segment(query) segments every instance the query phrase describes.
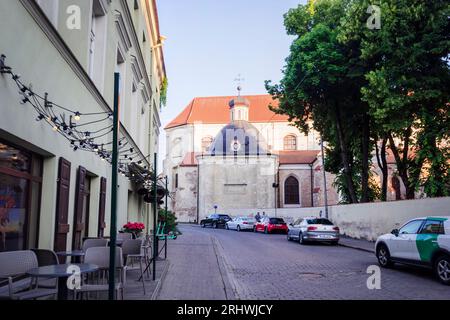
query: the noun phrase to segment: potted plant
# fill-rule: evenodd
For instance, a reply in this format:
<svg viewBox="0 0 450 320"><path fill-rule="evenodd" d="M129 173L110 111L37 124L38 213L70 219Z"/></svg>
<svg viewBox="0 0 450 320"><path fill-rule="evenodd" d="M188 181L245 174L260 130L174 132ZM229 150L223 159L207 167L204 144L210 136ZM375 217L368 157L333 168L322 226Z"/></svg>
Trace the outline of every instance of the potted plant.
<svg viewBox="0 0 450 320"><path fill-rule="evenodd" d="M130 233L132 233L134 239L139 238L145 228L145 226L143 223L137 222L129 222L123 226L123 232Z"/></svg>

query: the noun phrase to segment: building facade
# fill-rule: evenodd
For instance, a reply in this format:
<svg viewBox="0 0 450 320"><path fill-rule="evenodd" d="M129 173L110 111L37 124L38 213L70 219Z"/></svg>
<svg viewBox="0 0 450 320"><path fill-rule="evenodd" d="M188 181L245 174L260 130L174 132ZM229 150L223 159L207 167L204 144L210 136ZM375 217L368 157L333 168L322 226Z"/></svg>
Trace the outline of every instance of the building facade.
<svg viewBox="0 0 450 320"><path fill-rule="evenodd" d="M148 155L157 152L160 121L159 117L161 85L166 75L158 23L157 7L154 0L15 0L0 2L0 24L1 54L5 55L4 64L19 74L22 82L34 92L46 97L53 102L52 111L68 116L70 114L56 105L76 110L74 126L86 128L85 138L96 134L98 149L107 150L112 138L110 116L114 101L114 73L120 73L120 134L122 145L121 156L127 156L128 163L139 160L141 166L151 168ZM0 251L26 249L35 247L62 250L79 248L84 237L109 236L111 180L111 165L96 153L84 151L73 145L59 133L66 130L55 124L53 131L47 124L58 119L44 119L27 103L20 103L23 98L7 72L0 75ZM151 229L151 209L137 192L137 186L125 176L120 175L118 185L118 229L129 220L145 222L147 229Z"/></svg>
<svg viewBox="0 0 450 320"><path fill-rule="evenodd" d="M216 211L225 212L241 209L264 212L277 208L294 208L318 206L323 203L322 172L320 152L320 137L313 130L306 135L290 124L286 116L276 114L270 110L269 105L276 107L276 103L269 95L235 96L196 98L172 121L165 127L167 143L166 156L164 167L172 197L169 206L176 214L180 222L197 222L206 216ZM333 188L327 188L329 203L338 203L338 196Z"/></svg>

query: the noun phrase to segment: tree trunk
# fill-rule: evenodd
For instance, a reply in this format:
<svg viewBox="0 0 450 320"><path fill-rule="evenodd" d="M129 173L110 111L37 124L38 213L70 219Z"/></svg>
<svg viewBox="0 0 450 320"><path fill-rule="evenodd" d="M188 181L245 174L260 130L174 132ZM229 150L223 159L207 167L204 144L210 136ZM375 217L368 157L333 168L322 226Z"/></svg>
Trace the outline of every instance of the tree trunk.
<svg viewBox="0 0 450 320"><path fill-rule="evenodd" d="M383 138L381 147L380 151L377 143L376 146L376 154L378 165L382 173L381 195L381 201L386 201L387 199L387 193L388 173L388 169L386 157L386 150L387 138Z"/></svg>
<svg viewBox="0 0 450 320"><path fill-rule="evenodd" d="M370 133L370 126L368 114L364 114L363 117L362 141L362 161L361 184L362 193L361 198L361 202L369 202L369 155Z"/></svg>
<svg viewBox="0 0 450 320"><path fill-rule="evenodd" d="M349 164L348 153L346 142L344 138L344 134L342 129L340 113L339 108L335 102L336 124L336 126L338 137L340 149L340 153L342 162L344 169L344 174L347 182L347 186L349 193L351 203L357 203L358 201L355 190L354 183L352 177L352 171Z"/></svg>
<svg viewBox="0 0 450 320"><path fill-rule="evenodd" d="M400 177L405 187L406 193L406 199L414 199L415 195L414 194L414 188L411 184L409 180L408 173L408 167L407 165L408 157L409 139L411 132L410 126L406 131L404 139L404 146L402 156L402 158L400 158L399 150L397 148L393 139L392 134L389 134L390 147L393 153L397 165L397 169Z"/></svg>

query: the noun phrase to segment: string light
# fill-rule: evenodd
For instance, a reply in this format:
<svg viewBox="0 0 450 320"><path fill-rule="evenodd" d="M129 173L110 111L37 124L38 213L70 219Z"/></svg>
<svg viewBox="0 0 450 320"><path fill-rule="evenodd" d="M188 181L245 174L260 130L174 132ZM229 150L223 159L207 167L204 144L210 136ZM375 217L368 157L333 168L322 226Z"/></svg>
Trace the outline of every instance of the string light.
<svg viewBox="0 0 450 320"><path fill-rule="evenodd" d="M114 130L110 122L113 118L113 114L109 112L81 113L80 111L75 111L57 104L49 100L49 96L47 92L42 96L33 92L31 83L27 86L20 81L21 76L12 72L12 68L5 65L5 56L0 54L0 74L10 74L13 80L16 84L21 98L20 102L22 105L29 104L34 108L37 114L36 121L38 122L45 119L47 124L51 126L52 130L59 133L70 142L71 148L75 151L80 150L93 152L100 157L102 161L106 161L112 165L112 150L105 150L103 146L112 145L112 141L100 143L98 140L103 139ZM139 149L135 153L135 148L132 147L127 150L118 151L120 154L125 152L124 159L119 162L121 166L120 172L125 176L130 176L128 166L135 158L137 164L141 165L144 161L148 161L147 157L143 156ZM105 122L109 123L100 129L94 131L90 130L86 130L80 131L79 128ZM121 137L118 142L119 150L131 144L129 140L125 137ZM80 123L82 116L91 117L98 117L103 116L102 118L90 121L84 123ZM65 110L69 115L69 123L65 121L66 117ZM63 112L58 114L55 109L56 108L63 110ZM147 164L143 169L148 170Z"/></svg>

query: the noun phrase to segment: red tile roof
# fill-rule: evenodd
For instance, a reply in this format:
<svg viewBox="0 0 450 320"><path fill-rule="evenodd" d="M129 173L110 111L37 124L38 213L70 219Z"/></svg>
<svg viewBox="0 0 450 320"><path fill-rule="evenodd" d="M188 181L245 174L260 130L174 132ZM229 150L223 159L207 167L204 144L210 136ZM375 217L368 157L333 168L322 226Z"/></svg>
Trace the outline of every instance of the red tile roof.
<svg viewBox="0 0 450 320"><path fill-rule="evenodd" d="M227 124L230 122L229 101L237 97L233 96L220 96L216 97L200 97L194 98L184 110L164 128L167 129L187 124L198 122L214 124L214 123L221 124ZM284 115L278 115L271 111L268 106L271 105L275 107L279 104L277 101L272 99L271 95L252 95L248 96L242 96L250 102L249 113L249 122L283 122L288 121L288 117Z"/></svg>
<svg viewBox="0 0 450 320"><path fill-rule="evenodd" d="M300 150L296 151L276 151L279 156L279 161L280 165L287 164L310 164L314 162L317 158L317 154L318 155L320 151L318 150Z"/></svg>
<svg viewBox="0 0 450 320"><path fill-rule="evenodd" d="M196 158L197 155L200 155L200 153L192 152L187 152L180 166L185 167L193 166L197 166L198 164L198 162Z"/></svg>

